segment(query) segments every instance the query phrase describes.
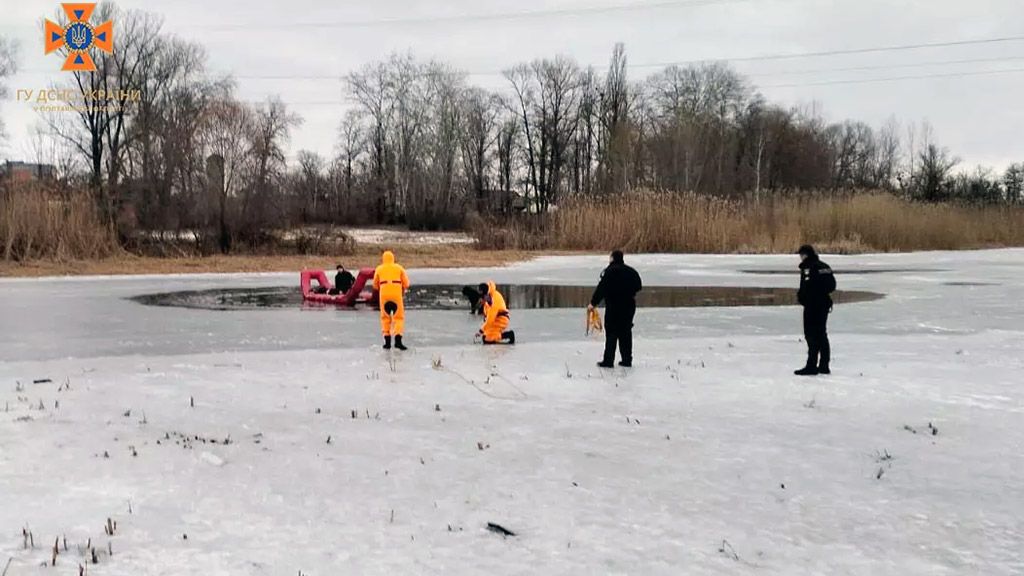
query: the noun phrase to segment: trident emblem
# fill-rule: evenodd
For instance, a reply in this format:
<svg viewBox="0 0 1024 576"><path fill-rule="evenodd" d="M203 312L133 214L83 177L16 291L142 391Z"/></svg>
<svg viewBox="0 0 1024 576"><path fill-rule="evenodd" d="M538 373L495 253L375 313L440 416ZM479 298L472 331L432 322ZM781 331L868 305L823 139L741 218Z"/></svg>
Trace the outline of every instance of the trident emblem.
<svg viewBox="0 0 1024 576"><path fill-rule="evenodd" d="M96 71L96 65L89 52L90 48L95 47L109 54L113 49L113 23L109 20L95 27L90 24L89 20L95 8L96 3L63 3L62 7L68 18L68 24L63 27L49 20L45 20L45 53L49 54L63 47L67 48L68 53L62 68L66 71Z"/></svg>
<svg viewBox="0 0 1024 576"><path fill-rule="evenodd" d="M87 27L81 25L72 27L68 31L69 39L68 44L73 46L82 45L88 45L89 31Z"/></svg>

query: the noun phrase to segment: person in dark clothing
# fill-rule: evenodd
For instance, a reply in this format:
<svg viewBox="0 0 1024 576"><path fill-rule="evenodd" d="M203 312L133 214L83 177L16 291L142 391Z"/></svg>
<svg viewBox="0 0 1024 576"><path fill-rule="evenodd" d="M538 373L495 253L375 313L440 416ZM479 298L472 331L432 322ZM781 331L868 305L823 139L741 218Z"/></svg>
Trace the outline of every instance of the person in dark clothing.
<svg viewBox="0 0 1024 576"><path fill-rule="evenodd" d="M604 300L606 309L605 318L606 341L603 359L597 366L604 368L613 368L615 354L617 344L621 355L620 366L630 367L632 362L632 330L636 307L636 294L642 290L642 280L636 270L625 264L622 251L618 250L611 253L609 266L602 272L600 281L592 296L589 309L595 308Z"/></svg>
<svg viewBox="0 0 1024 576"><path fill-rule="evenodd" d="M462 288L462 294L466 297L470 304L470 309L469 313L472 315L484 315L483 306L483 296L477 289L472 286L467 285Z"/></svg>
<svg viewBox="0 0 1024 576"><path fill-rule="evenodd" d="M833 305L831 294L836 290L836 281L832 270L825 262L821 261L813 246L805 245L799 249L801 278L797 298L799 304L803 306L803 325L805 338L808 348L808 357L805 367L794 372L797 376L810 376L821 374L830 374L830 344L827 333L827 321Z"/></svg>
<svg viewBox="0 0 1024 576"><path fill-rule="evenodd" d="M336 268L337 272L335 276L334 288L329 292L334 295L341 294L346 294L350 290L356 280L353 275L345 269L343 265L338 264Z"/></svg>

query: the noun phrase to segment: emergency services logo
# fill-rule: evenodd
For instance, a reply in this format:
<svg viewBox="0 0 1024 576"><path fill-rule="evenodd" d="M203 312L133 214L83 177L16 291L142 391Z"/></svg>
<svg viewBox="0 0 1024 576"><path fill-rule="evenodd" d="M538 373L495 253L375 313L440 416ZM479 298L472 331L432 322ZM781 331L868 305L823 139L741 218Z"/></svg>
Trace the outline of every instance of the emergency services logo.
<svg viewBox="0 0 1024 576"><path fill-rule="evenodd" d="M109 20L95 27L88 22L96 6L96 3L63 3L62 7L69 20L64 27L47 19L45 23L45 54L49 54L65 46L68 53L62 68L65 71L96 71L96 66L89 52L90 48L95 47L109 54L113 49L113 23Z"/></svg>

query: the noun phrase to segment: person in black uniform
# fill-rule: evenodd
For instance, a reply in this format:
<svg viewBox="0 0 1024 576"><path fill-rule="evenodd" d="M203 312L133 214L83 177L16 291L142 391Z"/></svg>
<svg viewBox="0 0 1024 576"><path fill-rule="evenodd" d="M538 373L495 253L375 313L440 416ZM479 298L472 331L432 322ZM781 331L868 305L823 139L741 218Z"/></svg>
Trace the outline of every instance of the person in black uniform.
<svg viewBox="0 0 1024 576"><path fill-rule="evenodd" d="M334 287L331 293L335 295L340 294L346 294L350 290L356 280L353 275L345 269L343 265L338 264L336 268L337 271L335 277Z"/></svg>
<svg viewBox="0 0 1024 576"><path fill-rule="evenodd" d="M833 305L831 294L836 288L836 281L832 270L825 262L821 261L813 246L805 245L799 248L801 278L797 298L799 304L803 306L803 325L805 338L808 348L808 357L805 367L794 372L797 376L810 376L821 374L830 374L830 344L827 333L827 321Z"/></svg>
<svg viewBox="0 0 1024 576"><path fill-rule="evenodd" d="M642 280L636 270L625 264L622 251L616 250L610 255L610 265L602 272L600 282L594 292L588 308L592 310L604 301L606 306L605 321L606 342L603 359L597 366L604 368L613 368L617 343L621 354L620 366L630 367L632 362L632 334L633 322L636 309L636 294L642 290Z"/></svg>

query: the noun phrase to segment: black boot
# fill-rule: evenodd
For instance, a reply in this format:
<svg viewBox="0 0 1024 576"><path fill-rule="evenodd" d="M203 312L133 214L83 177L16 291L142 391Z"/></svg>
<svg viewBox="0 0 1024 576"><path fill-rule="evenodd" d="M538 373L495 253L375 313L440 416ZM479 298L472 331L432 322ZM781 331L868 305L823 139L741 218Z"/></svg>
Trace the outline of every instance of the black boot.
<svg viewBox="0 0 1024 576"><path fill-rule="evenodd" d="M384 338L384 342L383 349L388 350L392 349L392 337L390 336L385 336Z"/></svg>
<svg viewBox="0 0 1024 576"><path fill-rule="evenodd" d="M817 342L813 339L808 339L809 350L805 367L794 372L795 375L802 376L814 376L819 373L818 368L819 351Z"/></svg>
<svg viewBox="0 0 1024 576"><path fill-rule="evenodd" d="M628 368L632 366L632 361L633 357L632 352L632 338L631 327L629 330L625 330L620 333L618 337L618 343L621 356L620 366Z"/></svg>
<svg viewBox="0 0 1024 576"><path fill-rule="evenodd" d="M402 339L402 335L398 335L396 336L395 337L395 348L402 351L407 350L407 348L403 343Z"/></svg>
<svg viewBox="0 0 1024 576"><path fill-rule="evenodd" d="M516 339L514 330L510 330L502 333L502 339L507 340L507 343L514 346Z"/></svg>
<svg viewBox="0 0 1024 576"><path fill-rule="evenodd" d="M618 343L618 334L606 326L605 334L606 338L605 347L602 361L597 363L597 366L603 368L614 368L614 362L616 347Z"/></svg>
<svg viewBox="0 0 1024 576"><path fill-rule="evenodd" d="M830 345L826 336L823 342L820 354L820 358L818 364L818 373L826 375L831 374L830 367Z"/></svg>

